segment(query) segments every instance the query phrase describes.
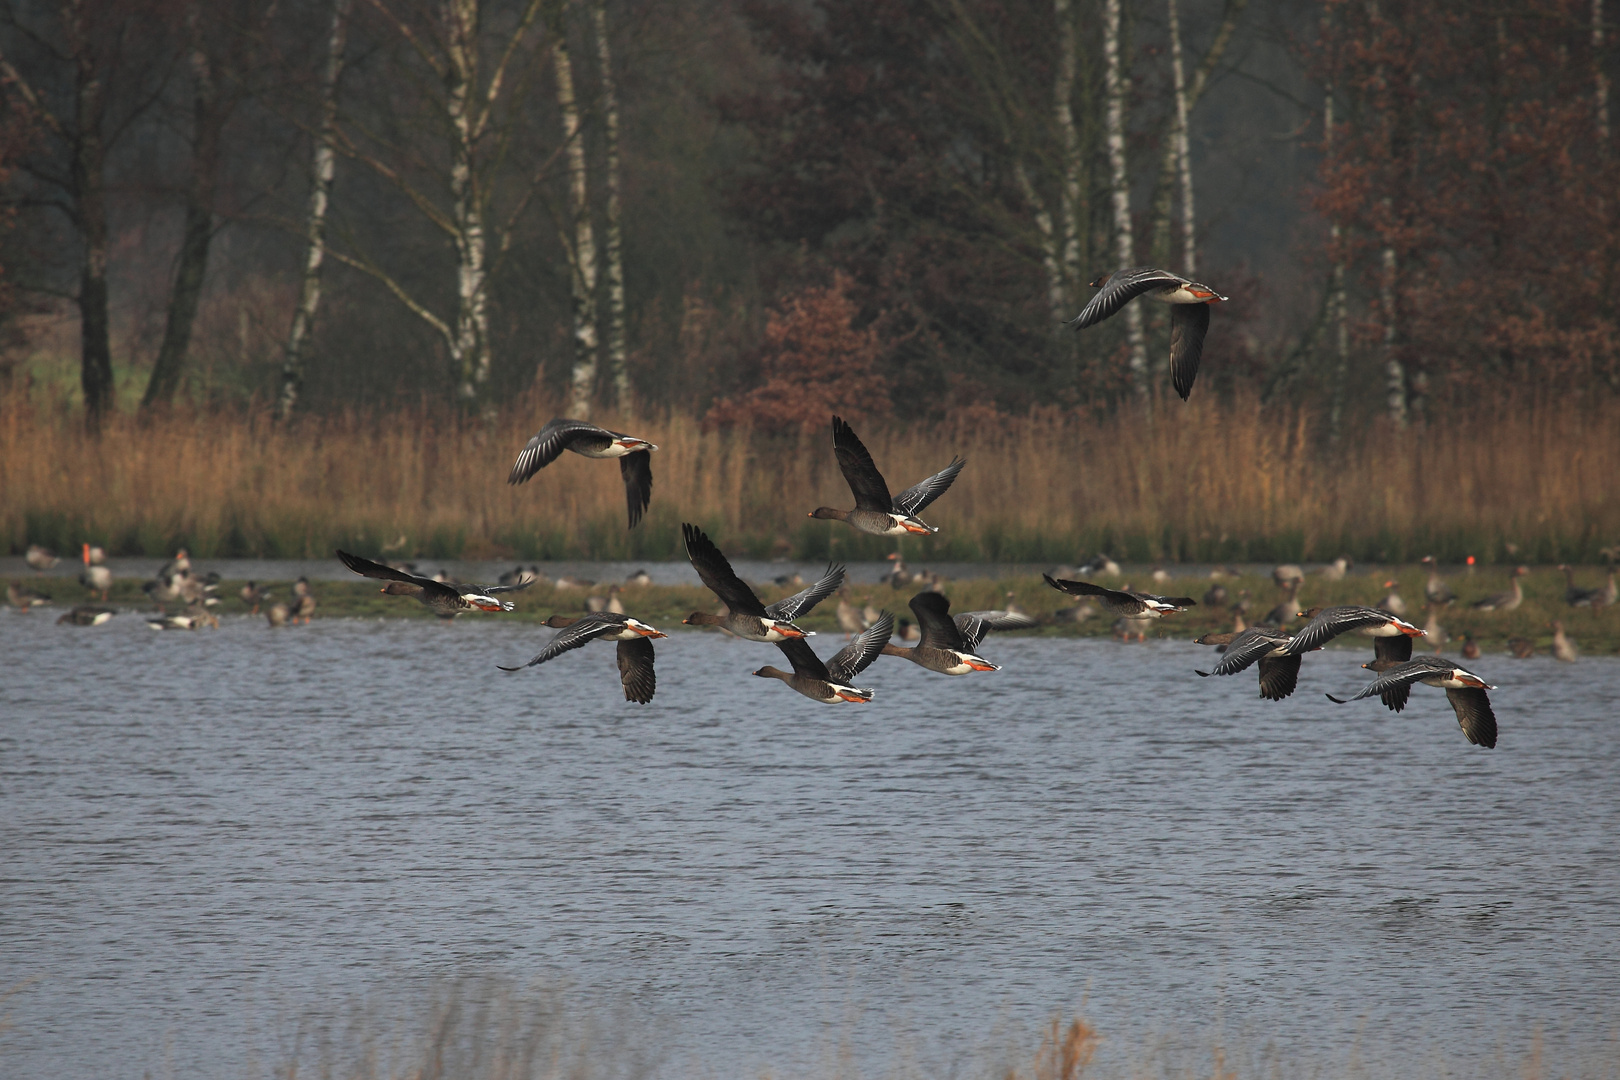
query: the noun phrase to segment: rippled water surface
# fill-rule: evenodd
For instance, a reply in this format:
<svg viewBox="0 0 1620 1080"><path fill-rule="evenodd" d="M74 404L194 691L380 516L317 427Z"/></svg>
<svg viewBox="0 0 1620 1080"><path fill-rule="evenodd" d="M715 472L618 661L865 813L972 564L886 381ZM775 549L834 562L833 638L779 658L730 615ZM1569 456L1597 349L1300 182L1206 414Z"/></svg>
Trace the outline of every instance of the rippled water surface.
<svg viewBox="0 0 1620 1080"><path fill-rule="evenodd" d="M621 700L611 648L601 644L511 677L493 667L529 658L549 632L484 620L449 625L333 620L282 632L239 618L215 632L153 634L133 615L89 631L7 613L0 622L8 673L0 710L0 907L1 1073L7 1077L248 1076L283 1061L299 1019L359 999L400 1002L458 975L489 973L564 987L575 1008L637 1018L658 1032L663 1075L813 1071L832 1048L860 1068L959 1076L994 1035L1079 1009L1109 1036L1106 1053L1131 1062L1154 1033L1372 1076L1413 1075L1412 1061L1440 1062L1456 1076L1517 1072L1538 1029L1549 1069L1612 1074L1620 1061L1620 662L1485 659L1503 735L1495 752L1466 744L1440 691L1419 687L1406 715L1322 698L1361 684L1361 650L1312 654L1293 700L1260 702L1252 677L1200 680L1190 670L1210 655L1195 646L995 637L983 649L1004 671L949 680L885 658L868 674L880 697L872 706L821 707L747 672L778 657L775 649L687 632L658 643L658 698L643 708Z"/></svg>

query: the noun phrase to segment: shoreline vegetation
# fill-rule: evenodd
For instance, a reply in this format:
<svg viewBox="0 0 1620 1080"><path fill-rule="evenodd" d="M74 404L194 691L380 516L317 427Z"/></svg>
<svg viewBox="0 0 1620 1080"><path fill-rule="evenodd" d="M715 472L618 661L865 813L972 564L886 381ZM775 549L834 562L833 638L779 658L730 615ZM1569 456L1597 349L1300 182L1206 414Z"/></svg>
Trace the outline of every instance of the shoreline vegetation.
<svg viewBox="0 0 1620 1080"><path fill-rule="evenodd" d="M1559 620L1585 656L1620 653L1620 608L1572 608L1564 601L1565 577L1545 566L1522 577L1523 603L1516 611L1474 611L1468 604L1507 588L1507 575L1500 567L1453 573L1446 578L1458 599L1437 614L1446 637L1441 652L1457 655L1467 632L1487 655L1507 652L1509 639L1524 638L1544 657L1550 650L1553 620ZM1177 575L1164 585L1153 582L1146 567L1125 567L1122 577L1096 576L1099 583L1160 593L1191 595L1200 605L1174 616L1137 623L1150 639L1186 640L1233 626L1232 604L1248 593L1248 623L1260 621L1285 595L1266 573L1223 574L1218 582L1229 593L1226 604L1206 604L1205 593L1216 583L1206 575ZM1115 619L1046 586L1038 574L946 581L941 586L956 611L1001 609L1014 602L1042 621L1038 629L995 634L992 638L1015 635L1105 638L1114 633ZM1330 581L1310 573L1297 596L1298 611L1317 604L1375 603L1388 592L1382 583L1393 579L1408 608L1405 618L1423 627L1430 618L1423 605L1427 568L1414 564L1398 567L1355 568L1344 580ZM318 603L313 618L435 618L425 607L408 598L383 595L373 581L356 577L354 581L317 581L310 584ZM667 632L716 632L681 626L690 612L721 610L716 597L702 586L622 585L618 596L627 611ZM496 620L538 625L552 614L585 612L589 600L606 598L611 581L598 582L591 588L556 587L548 580L506 596L517 606L511 613L464 615L460 621ZM100 602L71 576L8 578L52 596L51 606L11 615L52 621L75 604ZM852 607L887 609L898 619L915 619L906 603L924 585L850 584L846 595ZM108 605L135 616L163 611L142 592L143 580L115 579ZM807 629L840 639L836 595L797 621ZM220 617L244 617L250 610L238 595L244 581L222 580L217 591ZM798 588L756 582L760 597L771 603ZM1576 579L1588 588L1603 584L1601 568L1579 568ZM292 596L291 582L259 581L280 601ZM1328 646L1366 648L1364 639L1350 636ZM1433 641L1421 637L1415 643L1417 653L1433 651ZM431 563L417 569L432 574Z"/></svg>
<svg viewBox="0 0 1620 1080"><path fill-rule="evenodd" d="M518 449L560 406L533 395L487 420L429 406L385 414L306 417L278 427L266 411L171 412L157 417L109 416L99 439L86 437L78 410L15 393L0 404L0 547L17 555L33 542L70 554L88 540L115 556L168 554L183 546L195 557L325 557L338 546L374 557L518 559L680 559L679 522L699 523L732 557L872 560L894 551L893 542L806 517L809 509L850 502L824 426L781 432L706 427L697 416L676 411L593 419L656 441L652 505L641 527L625 530L623 486L613 465L567 455L520 487L505 482ZM1052 409L1016 416L974 411L932 425L853 421L896 490L964 455L969 467L928 515L940 533L904 542L907 561L1077 562L1099 550L1126 562L1413 561L1431 553L1445 563L1595 564L1620 537L1620 411L1575 403L1482 405L1401 430L1377 420L1330 447L1322 421L1309 409L1209 397L1161 404L1151 425L1129 408L1106 416Z"/></svg>

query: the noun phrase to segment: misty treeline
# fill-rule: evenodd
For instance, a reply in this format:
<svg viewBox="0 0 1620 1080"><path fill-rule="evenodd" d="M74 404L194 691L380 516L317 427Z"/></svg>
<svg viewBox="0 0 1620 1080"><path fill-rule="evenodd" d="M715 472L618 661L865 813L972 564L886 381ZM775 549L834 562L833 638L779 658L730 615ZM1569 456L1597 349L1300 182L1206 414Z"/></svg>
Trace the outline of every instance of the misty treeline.
<svg viewBox="0 0 1620 1080"><path fill-rule="evenodd" d="M1148 263L1196 276L1233 298L1215 311L1196 394L1282 398L1319 407L1329 436L1373 415L1404 425L1502 393L1528 400L1581 394L1607 404L1620 386L1615 330L1617 176L1609 104L1614 34L1602 0L1398 3L1379 0L243 0L4 0L0 33L2 371L41 373L70 350L90 425L110 408L255 403L283 415L429 399L484 412L535 389L575 414L673 407L720 423L823 424L828 410L911 419L1064 408L1152 407L1167 385L1167 310L1143 303L1078 336L1062 326L1090 297L1089 281L1121 265ZM1245 147L1288 146L1298 165L1274 203L1234 217L1232 192L1269 166L1260 152L1209 183L1214 152L1247 124ZM1263 266L1218 237L1261 228L1268 213L1294 222ZM1270 96L1267 110L1210 119L1223 86Z"/></svg>

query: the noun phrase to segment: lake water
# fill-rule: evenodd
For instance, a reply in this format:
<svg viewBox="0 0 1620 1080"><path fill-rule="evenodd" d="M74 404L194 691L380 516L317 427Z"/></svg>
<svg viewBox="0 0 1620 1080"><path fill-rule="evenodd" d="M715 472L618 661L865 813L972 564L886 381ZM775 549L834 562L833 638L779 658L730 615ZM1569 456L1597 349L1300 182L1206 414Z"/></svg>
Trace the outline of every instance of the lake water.
<svg viewBox="0 0 1620 1080"><path fill-rule="evenodd" d="M476 975L557 989L569 1012L656 1056L658 1076L979 1076L1032 1050L1041 1024L1079 1011L1103 1032L1103 1075L1209 1075L1213 1047L1244 1075L1522 1076L1533 1054L1548 1075L1620 1075L1620 663L1485 660L1502 735L1494 752L1467 745L1440 690L1418 687L1406 714L1323 699L1362 684L1362 649L1313 654L1287 703L1261 702L1253 676L1200 680L1190 670L1212 656L1194 645L990 637L983 650L1005 670L951 680L884 657L868 674L875 704L825 708L748 672L779 657L774 648L689 632L658 642L658 698L648 707L622 701L611 647L599 644L510 677L494 668L530 658L550 632L484 618L451 624L336 619L274 632L259 619L228 618L219 632L154 634L128 613L97 629L56 627L48 614L2 615L7 674L0 702L0 978L0 1077L248 1077L288 1067L317 1076L325 1050L310 1033L358 1008L392 1031L450 986Z"/></svg>

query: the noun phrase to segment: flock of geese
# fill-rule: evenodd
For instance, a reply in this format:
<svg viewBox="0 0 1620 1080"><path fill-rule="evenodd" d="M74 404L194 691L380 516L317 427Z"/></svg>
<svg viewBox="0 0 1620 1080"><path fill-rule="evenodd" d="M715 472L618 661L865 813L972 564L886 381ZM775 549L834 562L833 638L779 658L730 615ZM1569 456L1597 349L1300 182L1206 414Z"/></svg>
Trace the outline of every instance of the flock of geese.
<svg viewBox="0 0 1620 1080"><path fill-rule="evenodd" d="M951 613L949 600L934 587L908 601L919 631L913 647L894 645L895 619L880 611L844 647L824 661L806 640L815 635L795 622L844 585L845 567L836 564L804 590L767 606L735 572L720 548L696 525L682 524L684 548L701 581L724 605L724 613L692 612L685 625L712 626L738 638L776 646L790 667L761 666L754 675L779 680L805 697L827 704L871 702L877 690L855 684L880 655L899 657L935 673L954 676L1000 669L977 652L988 632L1036 626L1030 615L1010 610ZM1401 712L1415 684L1444 689L1465 737L1476 746L1495 747L1498 729L1485 678L1436 654L1413 658L1413 641L1427 632L1402 618L1394 592L1379 606L1339 605L1294 612L1297 578L1282 607L1264 624L1198 638L1224 654L1205 676L1231 676L1257 666L1261 697L1280 701L1295 692L1303 656L1346 634L1372 639L1374 680L1346 702L1377 696L1390 710ZM839 521L873 536L928 535L939 531L918 516L949 489L967 463L960 459L894 495L867 449L847 421L831 417L833 452L854 499L853 509L816 507L808 517ZM1107 319L1139 296L1171 304L1170 368L1174 389L1185 401L1196 378L1211 305L1227 299L1207 286L1156 268L1136 266L1093 281L1099 291L1071 325L1077 331ZM522 485L568 450L587 458L619 460L631 528L642 520L653 490L650 440L561 417L548 422L519 452L507 480ZM557 632L531 661L501 670L519 672L596 641L614 642L625 699L647 704L656 692L653 641L667 635L623 610L609 609L545 620ZM340 550L337 557L354 573L385 581L382 593L412 597L442 618L468 611L502 612L515 608L503 595L529 588L536 576L520 572L496 585L459 584L428 577ZM155 628L194 628L210 618L218 576L194 576L184 550L145 587L154 600L183 599L187 611L151 621ZM1160 619L1196 605L1193 599L1110 588L1087 581L1042 575L1052 589L1093 602L1125 621ZM269 604L271 625L308 620L316 601L302 578L289 602ZM112 581L100 550L85 544L81 582L106 597ZM1510 591L1475 603L1480 610L1509 609L1522 602L1521 566L1512 573ZM1613 573L1607 590L1579 590L1569 578L1571 604L1615 603ZM62 617L64 622L93 626L109 618L113 610L84 604ZM255 610L273 599L250 582L241 595ZM1445 587L1431 560L1430 601L1451 602L1433 590ZM27 561L38 569L55 558L31 548ZM1296 633L1284 627L1295 616L1308 620ZM21 607L28 603L13 583L11 601Z"/></svg>

